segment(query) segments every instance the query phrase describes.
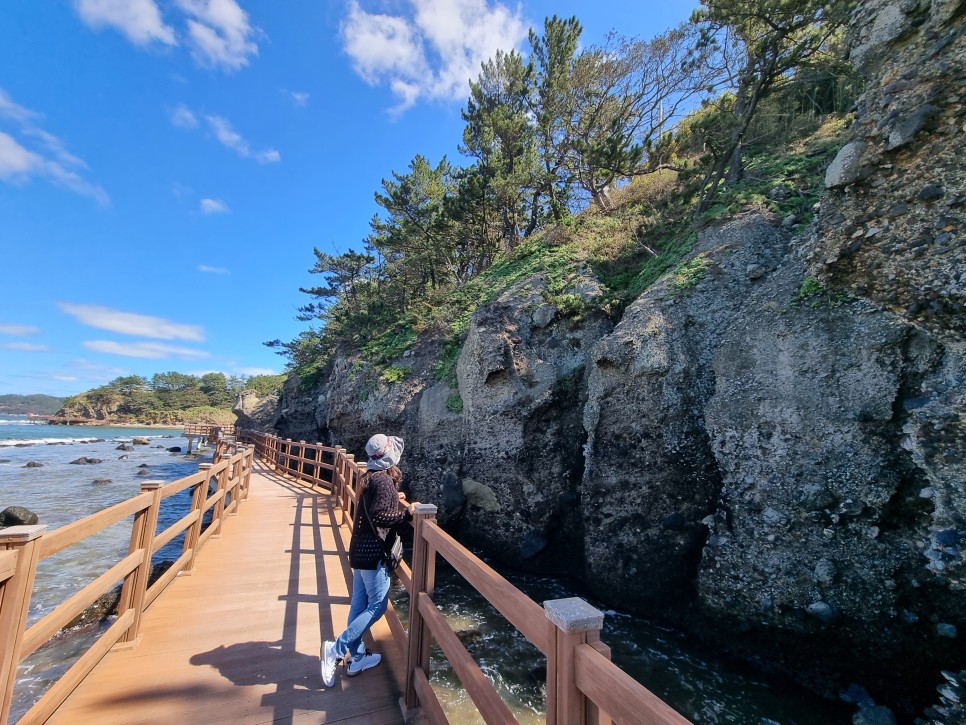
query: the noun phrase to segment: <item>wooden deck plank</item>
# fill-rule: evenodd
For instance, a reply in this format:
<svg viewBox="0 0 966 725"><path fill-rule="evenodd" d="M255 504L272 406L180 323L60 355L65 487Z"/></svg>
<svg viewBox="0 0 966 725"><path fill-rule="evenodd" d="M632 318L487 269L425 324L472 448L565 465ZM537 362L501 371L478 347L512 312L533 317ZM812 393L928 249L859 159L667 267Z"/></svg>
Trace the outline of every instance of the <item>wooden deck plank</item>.
<svg viewBox="0 0 966 725"><path fill-rule="evenodd" d="M403 671L402 658L383 619L373 629L373 648L386 656L385 664L352 679L340 673L333 688L323 688L319 668L320 639L333 638L344 626L348 612L351 571L340 553L346 551L348 532L326 493L310 490L257 464L251 479L251 493L238 516L226 519L220 538L210 540L200 553L191 576L179 576L144 615L138 647L109 653L48 721L52 725L83 722L157 725L161 723L344 723L380 725L403 722L399 704L401 692L395 675Z"/></svg>

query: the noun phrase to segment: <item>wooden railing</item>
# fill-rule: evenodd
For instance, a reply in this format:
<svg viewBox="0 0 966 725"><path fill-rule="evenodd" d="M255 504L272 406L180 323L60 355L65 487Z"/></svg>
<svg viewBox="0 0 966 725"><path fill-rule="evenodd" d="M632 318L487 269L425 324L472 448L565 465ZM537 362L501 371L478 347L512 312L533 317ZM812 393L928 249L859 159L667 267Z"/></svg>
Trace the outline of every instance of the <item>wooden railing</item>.
<svg viewBox="0 0 966 725"><path fill-rule="evenodd" d="M190 435L196 435L214 439L220 437L220 435L226 435L230 436L235 435L236 430L234 425L196 424L187 424L183 426L183 434L187 436Z"/></svg>
<svg viewBox="0 0 966 725"><path fill-rule="evenodd" d="M212 464L201 464L198 472L174 482L144 481L138 495L48 533L45 526L15 526L0 530L0 624L2 705L0 723L8 723L18 665L116 584L122 582L117 618L19 721L22 725L44 722L110 649L136 647L142 614L178 574L191 572L199 551L210 538L219 536L225 517L237 513L238 507L247 497L254 447L235 444ZM128 518L132 518L130 543L127 555L27 629L26 626L33 584L38 563ZM189 512L163 531L157 532L161 502L183 491L192 491ZM180 557L152 584L148 586L153 554L183 533L185 537ZM202 522L208 510L213 512L209 526L202 532Z"/></svg>
<svg viewBox="0 0 966 725"><path fill-rule="evenodd" d="M409 594L409 628L407 632L391 605L386 615L390 630L406 657L405 704L410 713L419 710L430 723L449 723L430 682L430 643L435 639L486 723L517 723L506 703L480 669L433 602L436 561L440 555L547 658L547 723L573 725L616 723L681 725L690 722L610 661L610 649L599 639L604 614L578 597L535 603L438 526L435 506L419 504L412 523L414 531L412 566L401 563L396 572ZM329 491L342 511L342 524L351 524L360 495L358 483L366 468L343 448L283 439L267 434L241 431L240 438L255 445L255 454L279 471Z"/></svg>

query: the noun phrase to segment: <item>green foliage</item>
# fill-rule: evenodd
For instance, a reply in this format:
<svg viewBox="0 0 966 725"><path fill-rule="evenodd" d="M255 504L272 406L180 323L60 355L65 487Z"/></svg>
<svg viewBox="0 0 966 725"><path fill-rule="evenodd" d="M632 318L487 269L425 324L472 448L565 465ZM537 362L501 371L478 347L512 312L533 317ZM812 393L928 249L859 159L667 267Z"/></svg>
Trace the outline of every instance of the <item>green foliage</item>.
<svg viewBox="0 0 966 725"><path fill-rule="evenodd" d="M393 384L401 381L408 376L411 371L407 368L399 366L390 366L381 372L380 379L386 383Z"/></svg>
<svg viewBox="0 0 966 725"><path fill-rule="evenodd" d="M248 378L244 383L244 390L250 390L262 395L269 395L276 394L280 392L288 376L283 373L278 375L259 375Z"/></svg>
<svg viewBox="0 0 966 725"><path fill-rule="evenodd" d="M448 397L446 403L447 411L454 413L461 413L464 408L463 400L459 394L455 394Z"/></svg>
<svg viewBox="0 0 966 725"><path fill-rule="evenodd" d="M433 374L436 379L446 382L452 387L456 388L457 384L456 366L462 349L462 343L459 336L454 336L445 343L433 368Z"/></svg>
<svg viewBox="0 0 966 725"><path fill-rule="evenodd" d="M701 253L679 266L673 273L671 279L672 288L678 293L682 293L695 287L705 276L708 269L712 266L712 262L705 253Z"/></svg>
<svg viewBox="0 0 966 725"><path fill-rule="evenodd" d="M792 297L791 301L793 305L815 308L825 307L836 308L846 303L850 300L846 294L839 292L832 292L828 290L814 277L806 276L799 288Z"/></svg>
<svg viewBox="0 0 966 725"><path fill-rule="evenodd" d="M313 272L324 280L319 286L302 289L312 300L299 309L299 319L313 324L293 341L265 343L284 355L305 389L318 386L334 354L356 355L366 361L351 373L366 391L402 378L396 361L422 339L441 347L432 373L456 388L456 363L471 316L479 307L510 293L522 298L535 289L566 318L578 320L598 309L612 314L669 272L674 290L684 293L702 279L710 263L702 254L686 263L702 225L751 208L795 218L804 230L822 188L822 173L843 140L848 119L825 115L847 109L860 89L858 78L841 63L842 22L854 0L825 3L814 0L705 0L691 22L646 41L612 35L599 46L581 46L578 19L549 18L529 36L529 54L500 52L482 64L479 76L471 81L460 150L472 163L462 169L416 155L403 173L392 171L374 197L381 212L372 218L363 250L334 255L316 249ZM147 392L190 404L195 391L175 379L151 380ZM592 275L605 287L598 300L578 294L578 283Z"/></svg>

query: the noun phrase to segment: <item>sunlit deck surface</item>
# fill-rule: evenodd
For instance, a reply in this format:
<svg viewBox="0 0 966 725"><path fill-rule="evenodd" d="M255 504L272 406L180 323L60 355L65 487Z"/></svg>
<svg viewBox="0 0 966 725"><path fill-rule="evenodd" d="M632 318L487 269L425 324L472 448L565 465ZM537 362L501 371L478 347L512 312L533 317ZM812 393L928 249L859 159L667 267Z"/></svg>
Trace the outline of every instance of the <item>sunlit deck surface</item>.
<svg viewBox="0 0 966 725"><path fill-rule="evenodd" d="M191 576L179 576L144 614L138 647L109 653L47 722L64 724L91 723L357 723L378 724L403 722L398 681L404 665L384 619L373 628L371 647L384 654L384 663L351 679L340 669L334 688L324 688L318 667L321 636L331 639L345 627L351 575L346 556L349 528L336 525L341 516L325 492L315 491L283 477L257 461L251 477L251 493L238 515L227 518L220 538L210 540L200 553Z"/></svg>

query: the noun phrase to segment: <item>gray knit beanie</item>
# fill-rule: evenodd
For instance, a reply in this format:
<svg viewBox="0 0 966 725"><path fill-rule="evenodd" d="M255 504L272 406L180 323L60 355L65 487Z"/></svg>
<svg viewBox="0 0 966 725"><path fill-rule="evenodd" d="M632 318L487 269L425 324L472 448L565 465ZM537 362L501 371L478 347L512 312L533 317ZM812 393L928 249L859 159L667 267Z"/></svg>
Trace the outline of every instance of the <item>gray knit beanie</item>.
<svg viewBox="0 0 966 725"><path fill-rule="evenodd" d="M366 469L376 471L383 471L399 464L404 448L404 442L402 438L380 434L376 434L370 438L365 447L366 452L369 458Z"/></svg>

